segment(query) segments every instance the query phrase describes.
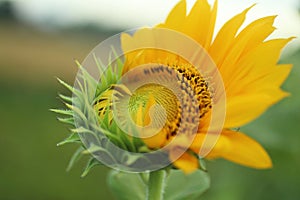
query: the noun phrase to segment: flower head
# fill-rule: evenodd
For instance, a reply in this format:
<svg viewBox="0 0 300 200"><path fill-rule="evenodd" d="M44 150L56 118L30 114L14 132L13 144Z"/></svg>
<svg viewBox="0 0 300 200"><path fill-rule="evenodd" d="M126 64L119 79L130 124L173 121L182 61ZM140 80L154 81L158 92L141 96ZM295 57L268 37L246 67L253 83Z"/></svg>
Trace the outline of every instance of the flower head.
<svg viewBox="0 0 300 200"><path fill-rule="evenodd" d="M125 51L141 47L147 43L163 42L165 36L161 34L151 39L150 34L154 32L156 27L177 31L190 37L203 47L212 59L220 73L223 81L226 94L226 115L223 129L214 147L205 157L209 158L223 158L247 166L255 168L268 168L272 166L271 160L265 150L254 140L242 133L232 129L242 126L256 118L272 105L288 95L279 88L288 75L292 66L288 64L277 64L281 50L292 38L265 40L275 30L273 26L275 15L257 19L240 31L240 28L244 21L247 13L252 7L248 8L225 23L213 40L217 10L217 2L211 7L206 0L198 0L187 15L186 10L186 2L182 0L172 10L164 23L158 24L155 28L138 30L133 36L122 34L122 46ZM187 172L195 170L199 167L198 160L195 155L199 153L206 135L206 131L209 124L211 104L211 93L210 88L202 74L195 70L195 66L190 65L170 53L155 49L145 49L128 53L123 71L125 73L143 64L150 63L159 63L175 71L187 80L188 85L196 97L200 112L199 129L193 137L193 142L185 144L184 140L175 143L177 147L185 146L188 150L178 159L172 161L175 166ZM162 131L149 141L145 140L146 144L151 148L164 146L175 134L173 128L178 129L177 123L181 109L175 102L169 102L165 108L172 116ZM154 100L158 102L171 95L162 94L164 89L152 85L151 87L144 87L143 91L147 91L156 98ZM179 148L174 148L170 152L170 160ZM187 51L183 44L174 43ZM136 95L146 95L137 91Z"/></svg>
<svg viewBox="0 0 300 200"><path fill-rule="evenodd" d="M162 165L169 164L188 173L201 168L199 159L205 159L223 158L242 165L255 168L270 168L272 164L270 157L260 144L243 133L234 129L250 122L259 116L272 105L288 95L279 88L288 75L292 66L288 64L277 64L282 48L293 38L267 40L268 36L275 30L273 26L275 16L269 16L255 20L243 29L240 30L248 12L252 7L246 9L226 22L213 39L217 11L217 1L211 7L206 0L198 0L189 13L186 13L186 1L181 0L170 13L165 22L151 28L141 28L132 35L125 33L121 34L121 43L125 61L117 60L117 71L113 65L105 72L100 69L103 76L98 83L82 69L82 76L84 84L77 82L81 91L71 89L76 97L76 101L72 106L67 104L74 118L62 121L81 127L73 130L77 134L86 133L105 148L97 146L94 142L84 143L86 149L95 154L107 158L107 162L116 165L125 159L126 167L147 165L136 161L140 159L155 161L155 165ZM160 160L156 160L151 153L163 149L167 156L168 162L161 164ZM112 144L116 145L130 152L151 154L146 159L141 155L129 155L116 149ZM64 114L71 115L66 111L57 111ZM91 110L95 111L96 118L91 114ZM107 137L111 140L113 144L107 143ZM77 136L76 141L84 139ZM63 96L63 100L72 101ZM72 135L67 141L74 139ZM117 157L111 156L113 152Z"/></svg>

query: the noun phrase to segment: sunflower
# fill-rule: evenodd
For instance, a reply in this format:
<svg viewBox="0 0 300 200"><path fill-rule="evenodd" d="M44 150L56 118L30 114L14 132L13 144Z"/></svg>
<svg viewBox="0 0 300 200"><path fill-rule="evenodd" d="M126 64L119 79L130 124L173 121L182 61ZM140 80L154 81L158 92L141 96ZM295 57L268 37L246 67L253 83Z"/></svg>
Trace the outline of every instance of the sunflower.
<svg viewBox="0 0 300 200"><path fill-rule="evenodd" d="M58 118L61 122L73 125L72 134L58 145L76 142L82 144L71 159L69 169L83 152L88 152L93 155L84 171L83 176L94 166L100 163L119 169L138 172L157 170L170 165L187 173L203 168L201 160L221 158L252 168L263 169L272 167L272 162L268 154L261 145L237 129L255 119L271 106L289 94L279 88L290 72L292 66L288 64L277 64L282 49L293 38L281 39L266 39L275 30L273 26L275 15L261 18L254 21L241 30L247 13L253 6L236 15L223 25L218 33L214 34L217 11L217 0L212 7L204 0L196 1L190 12L186 14L186 2L182 0L172 10L164 23L159 24L152 28L142 28L131 34L123 33L120 38L124 59L119 57L108 65L107 70L93 54L89 56L95 63L99 69L101 77L99 82L77 62L80 69L74 87L60 80L58 81L73 93L73 98L59 95L66 104L68 110L51 109L55 112L66 116L66 118ZM162 150L163 154L152 155Z"/></svg>
<svg viewBox="0 0 300 200"><path fill-rule="evenodd" d="M192 111L185 118L197 118L194 122L197 126L197 132L192 135L184 134L181 120L184 107L180 106L180 103L187 104L186 99L179 103L168 88L157 84L149 84L136 89L129 100L129 112L133 121L142 126L149 125L150 105L158 104L165 108L165 114L166 122L161 130L153 136L142 138L146 145L151 149L156 149L165 147L177 136L171 148L168 148L169 158L174 166L188 173L201 167L198 160L200 152L207 134L207 128L211 119L211 110L213 106L213 100L214 90L207 80L205 74L201 74L195 67L185 60L172 53L159 49L138 49L144 45L162 42L166 39L166 35L159 34L154 37L148 37L157 30L163 29L176 31L190 38L203 48L216 66L221 77L226 95L226 116L221 132L212 148L204 157L208 159L222 158L246 166L260 169L269 168L273 165L268 154L260 144L235 128L243 126L256 118L272 105L289 95L279 88L288 75L291 69L291 64L277 64L282 48L293 38L283 39L266 39L275 29L273 25L276 16L268 16L254 21L241 30L240 29L245 20L247 13L252 7L246 9L225 23L213 39L217 10L217 0L212 7L206 0L197 0L190 12L186 14L186 1L182 0L171 11L164 23L159 24L153 28L142 28L131 35L124 33L121 38L121 42L125 55L126 60L123 69L123 75L142 65L150 65L149 69L156 71L171 70L181 79L180 85L183 93L194 98L196 103L199 115L193 115ZM191 51L183 44L179 44L173 41L186 51ZM179 154L181 148L187 149ZM129 52L132 48L137 50ZM158 115L157 121L161 121ZM188 138L192 137L192 143ZM181 87L187 85L185 89Z"/></svg>

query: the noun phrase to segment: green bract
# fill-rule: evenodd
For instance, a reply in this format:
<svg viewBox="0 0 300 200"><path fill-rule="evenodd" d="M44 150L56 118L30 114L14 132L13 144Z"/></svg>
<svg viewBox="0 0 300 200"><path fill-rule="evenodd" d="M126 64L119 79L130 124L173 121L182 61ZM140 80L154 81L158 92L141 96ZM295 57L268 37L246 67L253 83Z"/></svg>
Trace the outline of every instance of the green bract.
<svg viewBox="0 0 300 200"><path fill-rule="evenodd" d="M76 62L79 68L78 79L77 79L74 87L59 79L58 82L71 91L72 97L60 94L59 96L67 108L66 110L60 109L50 109L61 116L57 118L60 122L73 126L70 130L71 134L64 140L57 145L59 146L71 143L76 143L80 145L79 149L73 155L67 168L69 170L80 158L84 153L89 155L96 154L106 157L107 162L110 158L112 163L118 164L116 158L128 164L128 167L136 161L136 160L141 158L141 156L131 156L125 153L128 152L148 152L150 151L140 139L136 137L131 137L119 128L114 120L109 118L108 112L107 111L103 119L99 119L93 107L94 103L101 95L105 91L118 82L121 76L123 62L120 60L113 62L108 66L106 71L98 59L94 57L101 75L99 82L94 79L83 67L79 62ZM91 168L101 163L95 158L92 155L91 158L87 165L85 170L82 175L85 176ZM81 139L82 136L87 137L91 137L97 141L101 142L101 146L93 144L85 145ZM110 150L115 145L123 150L120 155L116 155L115 151L113 156ZM106 110L110 109L109 104Z"/></svg>

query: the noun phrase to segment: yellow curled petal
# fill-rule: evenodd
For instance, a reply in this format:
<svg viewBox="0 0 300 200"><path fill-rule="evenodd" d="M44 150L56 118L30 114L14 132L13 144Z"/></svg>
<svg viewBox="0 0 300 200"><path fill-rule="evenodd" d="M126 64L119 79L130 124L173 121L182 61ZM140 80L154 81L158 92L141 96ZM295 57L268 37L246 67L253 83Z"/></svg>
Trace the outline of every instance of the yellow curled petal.
<svg viewBox="0 0 300 200"><path fill-rule="evenodd" d="M143 138L142 139L143 141L147 146L148 147L152 149L161 148L166 142L166 133L164 129L163 129L157 133L157 129L153 129L149 128L144 131L145 132L140 133ZM153 134L154 133L156 134ZM148 137L149 136L151 137Z"/></svg>
<svg viewBox="0 0 300 200"><path fill-rule="evenodd" d="M193 172L199 168L198 158L197 158L193 155L190 154L186 152L183 153L181 150L175 148L170 152L169 156L169 160L170 159L174 166L182 170L186 173L191 173ZM178 155L183 154L180 156Z"/></svg>

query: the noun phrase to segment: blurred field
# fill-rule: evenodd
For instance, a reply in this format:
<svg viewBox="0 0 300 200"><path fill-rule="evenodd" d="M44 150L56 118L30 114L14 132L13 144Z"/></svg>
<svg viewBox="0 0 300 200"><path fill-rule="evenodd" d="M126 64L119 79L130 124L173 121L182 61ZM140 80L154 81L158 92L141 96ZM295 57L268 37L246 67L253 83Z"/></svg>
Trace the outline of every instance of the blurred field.
<svg viewBox="0 0 300 200"><path fill-rule="evenodd" d="M69 159L76 147L74 146L56 147L57 143L67 137L68 131L66 127L56 121L55 114L51 113L48 109L63 106L57 98L57 92L64 92L64 88L56 82L55 77L60 77L72 83L77 70L74 59L81 61L98 42L104 39L105 35L75 33L42 32L27 26L2 22L0 26L0 114L1 127L0 154L0 199L7 200L18 199L89 199L110 198L110 194L105 185L107 169L99 167L97 172L92 172L87 178L80 179L81 170L85 167L85 162L79 163L75 169L67 174L65 170Z"/></svg>
<svg viewBox="0 0 300 200"><path fill-rule="evenodd" d="M31 26L8 22L5 21L1 23L0 40L1 47L0 52L1 60L0 73L4 75L8 79L13 78L21 81L30 82L34 84L38 83L47 84L53 84L53 78L59 76L71 81L75 75L77 69L74 61L77 60L82 61L89 52L101 41L107 36L100 34L91 33L88 31L82 32L85 30L70 30L64 31L52 30L52 32L41 31Z"/></svg>
<svg viewBox="0 0 300 200"><path fill-rule="evenodd" d="M53 113L49 112L49 108L63 106L57 98L57 92L65 92L63 88L56 83L54 76L60 77L72 84L76 71L74 59L82 61L89 51L106 37L96 34L85 34L77 32L43 32L24 25L1 22L0 27L0 119L1 123L0 158L0 199L6 200L33 199L62 199L66 200L93 199L112 199L111 194L105 184L106 174L108 170L104 167L95 168L86 178L81 179L80 174L85 162L81 162L70 172L66 174L65 169L72 152L77 148L74 146L56 147L56 144L67 136L68 128L57 122ZM208 170L212 177L212 186L202 199L208 200L273 199L300 199L300 158L300 138L299 134L300 124L300 95L299 91L300 81L300 50L282 60L286 63L294 63L294 67L291 75L283 88L293 94L267 111L261 118L241 129L254 137L265 146L273 159L274 169L263 171L259 171L242 167L228 162L219 160L208 163Z"/></svg>

